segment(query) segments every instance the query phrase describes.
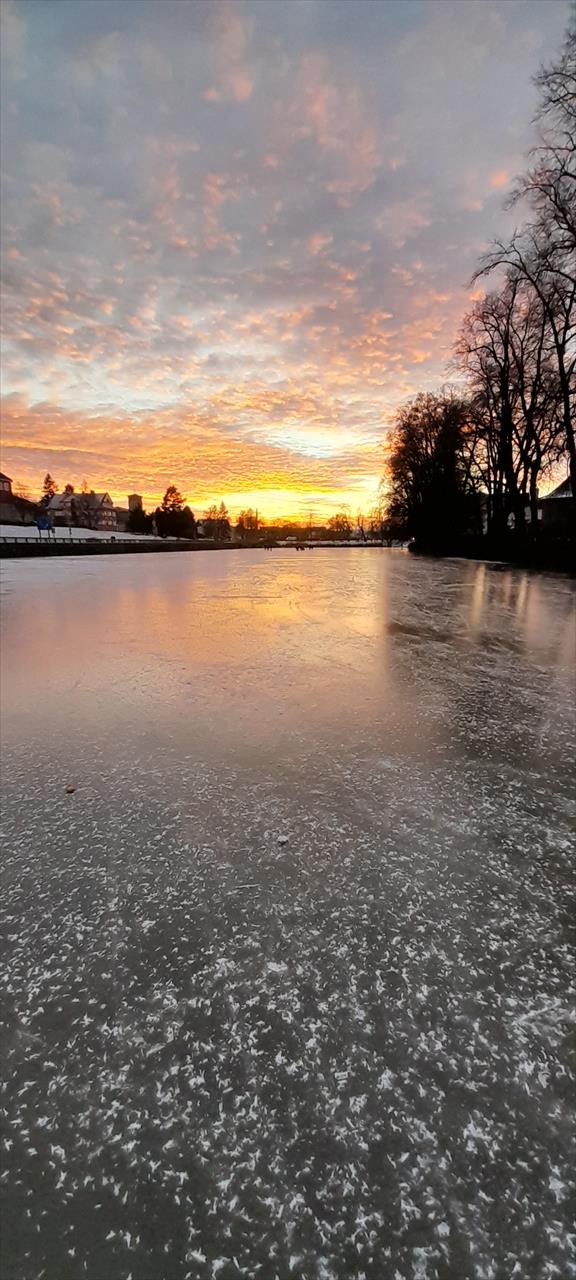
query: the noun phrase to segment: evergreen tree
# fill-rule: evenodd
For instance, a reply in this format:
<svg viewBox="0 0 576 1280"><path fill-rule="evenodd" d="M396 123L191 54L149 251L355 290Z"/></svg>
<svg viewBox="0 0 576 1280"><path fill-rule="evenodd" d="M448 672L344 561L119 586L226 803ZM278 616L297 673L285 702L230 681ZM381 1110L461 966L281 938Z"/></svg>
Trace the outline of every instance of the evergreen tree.
<svg viewBox="0 0 576 1280"><path fill-rule="evenodd" d="M196 524L193 514L188 506L184 507L182 498L174 486L170 486L161 507L157 508L155 515L157 530L161 537L193 538L197 537Z"/></svg>
<svg viewBox="0 0 576 1280"><path fill-rule="evenodd" d="M47 506L57 491L56 483L50 473L47 473L44 479L42 487L42 496L40 502L42 506Z"/></svg>
<svg viewBox="0 0 576 1280"><path fill-rule="evenodd" d="M230 540L231 534L231 528L228 509L222 500L218 509L217 530L217 536L219 540Z"/></svg>
<svg viewBox="0 0 576 1280"><path fill-rule="evenodd" d="M176 512L183 510L185 499L180 493L176 486L172 484L168 486L164 495L161 506L161 510L165 512Z"/></svg>
<svg viewBox="0 0 576 1280"><path fill-rule="evenodd" d="M189 506L185 506L183 510L179 516L182 532L176 536L192 539L197 538L197 529L195 517Z"/></svg>
<svg viewBox="0 0 576 1280"><path fill-rule="evenodd" d="M129 511L127 526L128 531L135 534L148 534L152 532L153 516L147 514L141 506L139 506Z"/></svg>

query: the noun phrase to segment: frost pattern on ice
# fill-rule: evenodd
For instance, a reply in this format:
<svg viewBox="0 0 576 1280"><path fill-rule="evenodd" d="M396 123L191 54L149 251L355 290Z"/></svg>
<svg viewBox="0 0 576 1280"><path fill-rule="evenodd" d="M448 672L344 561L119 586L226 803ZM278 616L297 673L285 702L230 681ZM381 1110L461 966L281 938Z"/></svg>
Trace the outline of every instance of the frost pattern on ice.
<svg viewBox="0 0 576 1280"><path fill-rule="evenodd" d="M277 716L292 713L290 685L280 690L265 750L248 750L242 698L269 708L272 685L247 661L211 711L227 706L226 736L211 737L200 693L214 670L174 672L174 651L155 659L166 702L140 735L126 683L89 723L79 716L54 758L26 711L10 725L6 741L2 937L6 965L2 1007L4 1256L8 1280L235 1280L502 1280L570 1280L576 1273L572 1216L575 1156L573 1029L576 1009L569 672L551 656L558 637L528 644L520 662L509 615L502 603L501 648L468 651L457 624L439 643L425 628L450 631L446 618L468 600L466 566L418 566L406 586L388 570L389 611L402 627L386 659L402 693L376 699L373 667L350 676L360 713L342 730L333 718L341 676L323 668L283 737ZM245 591L257 610L279 578L286 599L297 599L291 559L264 570L256 556L252 587L239 567L226 587L230 599ZM341 660L375 650L350 610L351 643L346 619L331 618ZM569 585L535 579L563 618ZM278 648L301 695L289 623ZM126 648L111 651L96 677L112 681ZM59 715L48 663L43 714ZM76 657L70 661L70 682L95 679ZM206 578L204 629L219 606ZM311 644L318 623L299 618L300 640ZM333 697L316 711L313 700L328 681ZM404 736L416 707L421 735ZM70 587L55 575L60 611ZM78 782L74 796L66 795L59 773ZM170 737L185 699L186 726ZM371 607L377 613L379 578L374 570Z"/></svg>

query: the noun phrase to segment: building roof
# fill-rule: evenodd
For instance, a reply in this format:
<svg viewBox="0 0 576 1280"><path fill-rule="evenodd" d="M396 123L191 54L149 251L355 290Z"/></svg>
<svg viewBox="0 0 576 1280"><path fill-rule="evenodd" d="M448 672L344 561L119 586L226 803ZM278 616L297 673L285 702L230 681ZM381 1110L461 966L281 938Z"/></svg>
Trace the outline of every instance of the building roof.
<svg viewBox="0 0 576 1280"><path fill-rule="evenodd" d="M12 478L8 477L5 473L0 472L0 480L5 481L12 483Z"/></svg>
<svg viewBox="0 0 576 1280"><path fill-rule="evenodd" d="M567 477L559 486L547 495L543 496L542 501L547 501L552 499L569 498L573 498L572 487L570 477Z"/></svg>
<svg viewBox="0 0 576 1280"><path fill-rule="evenodd" d="M72 500L80 501L85 504L93 508L96 506L102 506L105 501L111 505L111 499L107 492L96 493L93 491L68 494L64 493L55 494L50 500L49 507L56 509L60 507L63 502L67 504Z"/></svg>

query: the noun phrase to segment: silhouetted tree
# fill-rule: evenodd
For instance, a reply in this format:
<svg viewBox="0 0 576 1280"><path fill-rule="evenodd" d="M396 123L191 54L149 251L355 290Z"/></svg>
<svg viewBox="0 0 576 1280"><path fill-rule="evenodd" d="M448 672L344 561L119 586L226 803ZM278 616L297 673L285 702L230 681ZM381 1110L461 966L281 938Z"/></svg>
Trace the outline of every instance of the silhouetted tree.
<svg viewBox="0 0 576 1280"><path fill-rule="evenodd" d="M349 516L346 511L341 511L328 519L328 529L331 537L337 540L349 540L352 532L352 524Z"/></svg>
<svg viewBox="0 0 576 1280"><path fill-rule="evenodd" d="M192 539L197 538L197 527L194 515L189 506L185 506L182 512L178 513L181 531L177 536Z"/></svg>
<svg viewBox="0 0 576 1280"><path fill-rule="evenodd" d="M497 242L483 260L477 276L502 270L510 283L519 282L537 301L545 320L547 346L555 362L558 378L561 420L565 450L568 457L572 487L576 494L576 97L576 14L575 10L560 58L550 66L542 68L537 79L541 95L537 119L540 130L539 141L532 153L533 165L519 180L511 197L511 203L526 202L530 218L508 243Z"/></svg>
<svg viewBox="0 0 576 1280"><path fill-rule="evenodd" d="M257 512L250 508L240 512L236 526L239 537L244 542L251 541L257 538L259 527L259 518Z"/></svg>
<svg viewBox="0 0 576 1280"><path fill-rule="evenodd" d="M378 539L382 545L390 546L396 541L401 542L406 539L407 535L405 526L397 520L390 519L387 514L386 498L382 497L369 513L368 522L369 533L372 539Z"/></svg>
<svg viewBox="0 0 576 1280"><path fill-rule="evenodd" d="M161 507L157 508L155 515L156 524L159 535L165 537L187 538L192 539L197 536L196 523L193 514L188 506L184 507L175 506L165 509Z"/></svg>
<svg viewBox="0 0 576 1280"><path fill-rule="evenodd" d="M369 511L368 524L369 531L371 539L379 539L383 545L385 541L386 509L385 501L378 501L373 508Z"/></svg>
<svg viewBox="0 0 576 1280"><path fill-rule="evenodd" d="M153 523L155 518L158 534L163 537L195 538L197 534L196 522L193 514L188 506L184 506L185 500L175 485L170 485L165 492L161 506L156 509L155 516L151 518Z"/></svg>
<svg viewBox="0 0 576 1280"><path fill-rule="evenodd" d="M467 448L467 440L470 429L469 406L454 392L449 389L438 394L421 393L399 410L387 447L387 472L389 487L386 503L386 518L426 545L441 547L460 534L479 530L479 510Z"/></svg>
<svg viewBox="0 0 576 1280"><path fill-rule="evenodd" d="M501 535L506 530L509 517L513 513L516 529L524 526L527 503L530 507L532 531L537 529L538 486L541 477L558 459L562 451L561 398L556 365L548 342L546 312L537 296L518 277L508 279L501 292L493 292L477 303L465 318L457 347L458 366L468 375L471 394L473 428L468 436L473 475L487 499L488 531Z"/></svg>
<svg viewBox="0 0 576 1280"><path fill-rule="evenodd" d="M55 482L50 473L47 473L44 479L42 487L42 496L40 501L40 505L47 506L57 491L57 487Z"/></svg>
<svg viewBox="0 0 576 1280"><path fill-rule="evenodd" d="M184 508L185 499L180 493L176 486L172 484L168 486L164 495L161 506L162 512L171 512L180 511Z"/></svg>
<svg viewBox="0 0 576 1280"><path fill-rule="evenodd" d="M361 510L358 510L356 517L356 527L362 541L367 543L367 525L368 523L364 515Z"/></svg>
<svg viewBox="0 0 576 1280"><path fill-rule="evenodd" d="M130 510L128 517L127 526L128 531L135 534L148 534L152 533L154 517L152 514L148 515L141 505Z"/></svg>
<svg viewBox="0 0 576 1280"><path fill-rule="evenodd" d="M219 541L226 541L230 540L231 534L231 528L228 510L222 500L219 506L213 505L205 512L203 520L205 534L208 538L212 538Z"/></svg>

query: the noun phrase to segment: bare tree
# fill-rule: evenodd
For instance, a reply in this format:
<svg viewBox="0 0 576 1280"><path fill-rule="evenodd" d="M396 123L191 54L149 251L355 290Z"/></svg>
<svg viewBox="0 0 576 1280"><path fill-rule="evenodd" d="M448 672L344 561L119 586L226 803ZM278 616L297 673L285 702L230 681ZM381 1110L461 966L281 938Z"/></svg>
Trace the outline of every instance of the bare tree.
<svg viewBox="0 0 576 1280"><path fill-rule="evenodd" d="M356 527L362 542L367 542L367 537L366 526L367 522L364 514L359 508L356 515Z"/></svg>
<svg viewBox="0 0 576 1280"><path fill-rule="evenodd" d="M458 535L480 532L479 507L468 440L471 427L470 406L457 391L449 387L436 394L420 393L399 410L387 444L386 468L389 484L386 502L386 517L398 528L427 546L446 546Z"/></svg>
<svg viewBox="0 0 576 1280"><path fill-rule="evenodd" d="M349 513L345 508L330 518L327 523L328 530L334 539L346 541L350 539L352 531L352 524Z"/></svg>
<svg viewBox="0 0 576 1280"><path fill-rule="evenodd" d="M220 505L212 504L204 514L203 520L205 533L208 537L213 538L219 541L230 541L231 529L228 510L222 500Z"/></svg>
<svg viewBox="0 0 576 1280"><path fill-rule="evenodd" d="M561 423L573 489L576 494L576 18L572 19L562 53L555 63L542 69L537 78L541 96L537 119L541 135L532 153L532 165L518 181L511 197L511 204L527 203L530 217L525 227L516 232L508 244L497 242L481 263L477 276L484 276L499 268L504 270L509 280L531 291L541 310L547 330L547 340L557 368Z"/></svg>
<svg viewBox="0 0 576 1280"><path fill-rule="evenodd" d="M480 301L465 318L456 349L458 365L468 376L472 399L472 419L466 441L470 456L471 469L479 487L488 497L488 530L501 535L505 531L509 515L513 512L517 528L524 524L526 505L530 504L532 526L537 526L538 483L541 474L557 460L562 448L559 381L550 342L546 312L537 295L517 276L512 275L499 292L493 292Z"/></svg>
<svg viewBox="0 0 576 1280"><path fill-rule="evenodd" d="M238 535L242 541L247 541L255 539L258 534L260 523L258 512L250 508L240 511L236 526Z"/></svg>

